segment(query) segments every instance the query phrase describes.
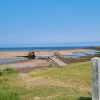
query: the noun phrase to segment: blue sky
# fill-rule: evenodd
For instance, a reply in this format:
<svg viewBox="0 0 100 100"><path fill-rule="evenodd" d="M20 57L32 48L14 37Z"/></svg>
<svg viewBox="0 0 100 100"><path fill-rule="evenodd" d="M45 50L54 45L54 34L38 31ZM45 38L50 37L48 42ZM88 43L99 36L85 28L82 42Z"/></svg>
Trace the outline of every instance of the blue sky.
<svg viewBox="0 0 100 100"><path fill-rule="evenodd" d="M100 41L100 0L0 0L0 47L17 46L43 46L47 46L57 44L62 44L66 45L69 43L74 43L72 42L80 43L80 44L77 45L81 45L81 42L85 45L89 42L93 43L93 42Z"/></svg>

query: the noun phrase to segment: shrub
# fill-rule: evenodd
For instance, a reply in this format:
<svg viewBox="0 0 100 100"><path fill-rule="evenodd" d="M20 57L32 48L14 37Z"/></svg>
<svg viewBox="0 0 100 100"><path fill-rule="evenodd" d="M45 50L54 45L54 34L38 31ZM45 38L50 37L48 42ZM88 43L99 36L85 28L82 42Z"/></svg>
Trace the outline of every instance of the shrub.
<svg viewBox="0 0 100 100"><path fill-rule="evenodd" d="M0 69L0 76L6 75L9 74L17 73L18 71L14 68L3 68L5 69Z"/></svg>
<svg viewBox="0 0 100 100"><path fill-rule="evenodd" d="M54 56L60 57L61 55L62 54L58 51L55 51L54 54Z"/></svg>
<svg viewBox="0 0 100 100"><path fill-rule="evenodd" d="M29 51L28 58L32 59L35 59L35 52L31 51L30 53Z"/></svg>
<svg viewBox="0 0 100 100"><path fill-rule="evenodd" d="M3 70L1 68L0 70L0 76L4 75L3 74Z"/></svg>

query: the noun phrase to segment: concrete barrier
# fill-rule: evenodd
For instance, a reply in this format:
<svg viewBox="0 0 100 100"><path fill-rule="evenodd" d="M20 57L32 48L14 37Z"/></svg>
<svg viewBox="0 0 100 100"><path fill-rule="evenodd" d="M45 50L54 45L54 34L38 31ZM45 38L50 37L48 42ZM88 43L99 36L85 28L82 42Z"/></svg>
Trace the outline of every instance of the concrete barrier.
<svg viewBox="0 0 100 100"><path fill-rule="evenodd" d="M57 58L55 57L47 57L50 59L57 65L60 66L66 66L66 63L65 63Z"/></svg>
<svg viewBox="0 0 100 100"><path fill-rule="evenodd" d="M93 80L92 85L92 100L100 100L100 58L96 57L94 58L92 58L92 66L93 72L92 76Z"/></svg>

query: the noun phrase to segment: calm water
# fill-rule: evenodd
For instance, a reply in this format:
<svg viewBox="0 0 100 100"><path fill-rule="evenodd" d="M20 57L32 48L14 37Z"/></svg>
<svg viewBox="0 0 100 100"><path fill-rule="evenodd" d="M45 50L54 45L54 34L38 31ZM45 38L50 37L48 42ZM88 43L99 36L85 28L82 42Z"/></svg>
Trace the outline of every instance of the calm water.
<svg viewBox="0 0 100 100"><path fill-rule="evenodd" d="M0 63L8 63L12 62L21 61L30 60L28 58L22 57L18 57L14 58L6 58L0 59Z"/></svg>
<svg viewBox="0 0 100 100"><path fill-rule="evenodd" d="M75 47L18 47L14 48L16 47L12 48L0 48L0 51L15 51L18 50L16 51L21 50L60 50L71 49L84 48L91 48L88 46L75 46L77 47L73 46Z"/></svg>
<svg viewBox="0 0 100 100"><path fill-rule="evenodd" d="M90 51L82 52L74 53L66 55L63 55L64 58L72 57L73 58L77 58L86 56L90 55L99 54L100 52L100 51L96 50L88 50Z"/></svg>

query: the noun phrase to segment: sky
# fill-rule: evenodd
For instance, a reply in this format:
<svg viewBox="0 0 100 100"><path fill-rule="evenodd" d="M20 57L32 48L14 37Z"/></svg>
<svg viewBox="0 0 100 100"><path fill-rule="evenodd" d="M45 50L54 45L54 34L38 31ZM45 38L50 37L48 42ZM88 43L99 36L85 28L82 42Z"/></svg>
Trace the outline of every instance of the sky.
<svg viewBox="0 0 100 100"><path fill-rule="evenodd" d="M67 46L69 44L78 43L78 45L86 45L89 43L94 43L95 45L99 44L100 46L100 0L0 0L0 47L4 47L29 46L43 46L62 45L62 44Z"/></svg>

